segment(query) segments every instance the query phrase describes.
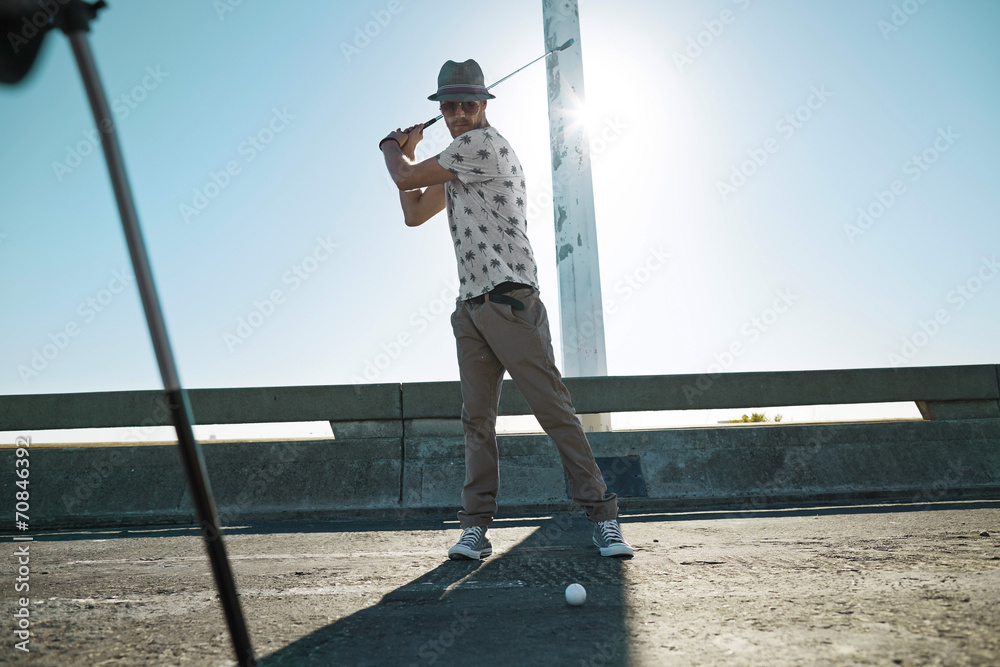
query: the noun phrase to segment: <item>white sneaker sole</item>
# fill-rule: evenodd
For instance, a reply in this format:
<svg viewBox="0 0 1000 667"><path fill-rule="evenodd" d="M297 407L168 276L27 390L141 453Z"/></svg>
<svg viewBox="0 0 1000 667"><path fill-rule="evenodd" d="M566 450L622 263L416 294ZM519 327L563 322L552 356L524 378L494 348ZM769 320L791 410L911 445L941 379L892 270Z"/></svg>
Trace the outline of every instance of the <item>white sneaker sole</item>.
<svg viewBox="0 0 1000 667"><path fill-rule="evenodd" d="M617 544L606 547L599 547L601 556L633 556L634 554L633 550L628 544Z"/></svg>
<svg viewBox="0 0 1000 667"><path fill-rule="evenodd" d="M478 560L492 555L492 547L487 547L481 550L474 550L457 545L449 549L448 554L449 558L453 560Z"/></svg>

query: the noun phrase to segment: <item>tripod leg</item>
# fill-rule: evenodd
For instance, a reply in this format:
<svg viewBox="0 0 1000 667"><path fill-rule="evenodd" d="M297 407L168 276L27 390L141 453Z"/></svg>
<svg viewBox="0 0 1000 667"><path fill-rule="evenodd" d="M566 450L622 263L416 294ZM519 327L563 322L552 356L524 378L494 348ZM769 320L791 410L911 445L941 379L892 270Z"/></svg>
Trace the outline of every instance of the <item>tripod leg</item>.
<svg viewBox="0 0 1000 667"><path fill-rule="evenodd" d="M256 664L233 576L223 542L219 521L201 450L193 434L192 415L186 391L181 387L146 252L112 117L84 29L67 31L101 137L104 151L141 299L165 390L168 405L178 438L182 460L197 513L239 665L248 666Z"/></svg>

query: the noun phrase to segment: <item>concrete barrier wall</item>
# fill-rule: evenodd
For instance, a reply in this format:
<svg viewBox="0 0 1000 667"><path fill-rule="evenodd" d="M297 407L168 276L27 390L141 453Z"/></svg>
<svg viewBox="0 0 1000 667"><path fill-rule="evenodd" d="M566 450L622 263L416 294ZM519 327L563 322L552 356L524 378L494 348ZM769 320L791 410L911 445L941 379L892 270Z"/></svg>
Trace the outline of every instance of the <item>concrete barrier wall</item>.
<svg viewBox="0 0 1000 667"><path fill-rule="evenodd" d="M588 434L612 490L622 485L613 468L627 456L637 459L646 493L622 499L623 508L696 506L763 507L779 503L878 498L926 502L953 497L998 497L1000 493L1000 419L842 424L745 426L596 433ZM463 441L459 435L424 436L273 443L207 443L203 450L223 524L282 518L327 518L361 513L434 512L449 514L456 510L464 477ZM39 528L187 523L195 520L175 446L139 446L135 447L38 448L31 451L32 527ZM550 511L571 507L555 446L545 435L501 436L501 509ZM0 495L13 498L13 476L3 476ZM13 451L0 451L0 466L13 471Z"/></svg>
<svg viewBox="0 0 1000 667"><path fill-rule="evenodd" d="M746 426L593 433L588 435L611 488L621 494L624 507L697 505L762 506L775 503L858 498L937 499L963 494L992 498L1000 493L1000 367L993 365L968 366L566 379L578 413L704 408L853 403L914 400L925 420L844 424ZM203 424L331 420L337 439L305 442L201 443L222 523L279 518L337 516L362 512L455 511L464 475L459 382L375 385L191 390L190 397L196 419ZM31 524L33 528L189 523L194 517L176 445L31 449ZM150 425L168 423L161 391L0 397L0 430ZM543 435L501 437L501 500L503 507L546 510L570 506L555 446ZM513 384L506 381L501 398L500 414L525 414L529 410ZM16 476L0 474L0 496L14 498ZM14 472L14 450L0 449L0 468Z"/></svg>
<svg viewBox="0 0 1000 667"><path fill-rule="evenodd" d="M202 448L219 515L224 525L246 520L305 517L364 510L394 509L399 507L402 460L399 439L370 438L356 441L313 441L204 444ZM42 447L30 450L31 527L38 528L194 523L195 516L177 445L134 446L62 448ZM14 499L14 475L2 476L0 495ZM14 471L14 450L0 450L0 467Z"/></svg>
<svg viewBox="0 0 1000 667"><path fill-rule="evenodd" d="M638 457L647 495L632 499L633 506L684 504L766 505L770 503L825 498L876 497L932 500L949 493L1000 493L1000 420L966 420L959 422L899 422L678 429L588 433L596 458L612 459L631 456ZM509 436L500 439L501 497L507 504L545 506L568 503L562 470L554 445L546 436ZM408 507L450 507L456 504L464 473L462 439L451 437L421 437L406 440L402 498ZM618 486L614 469L603 470L610 487Z"/></svg>

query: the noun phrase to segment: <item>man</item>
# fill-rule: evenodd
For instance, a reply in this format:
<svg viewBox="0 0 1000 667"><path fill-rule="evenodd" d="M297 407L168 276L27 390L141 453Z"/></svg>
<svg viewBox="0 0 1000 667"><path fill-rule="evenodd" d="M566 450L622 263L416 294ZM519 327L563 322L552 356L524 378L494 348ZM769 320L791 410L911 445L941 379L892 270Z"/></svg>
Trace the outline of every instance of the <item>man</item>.
<svg viewBox="0 0 1000 667"><path fill-rule="evenodd" d="M438 76L438 91L428 99L438 102L454 142L437 156L415 164L415 149L422 138L423 124L391 133L379 143L389 172L399 189L405 225L415 228L446 208L458 264L461 291L451 321L456 339L463 400L462 419L465 436L466 476L458 516L464 533L447 554L453 559L480 559L493 553L487 530L497 509L499 470L495 427L502 377L507 370L542 426L555 443L569 481L572 498L596 525L593 540L603 556L631 556L634 552L621 535L616 494L609 494L554 360L545 307L539 299L536 264L527 235L525 177L513 148L486 119L487 100L496 98L485 89L482 68L472 59L459 63L447 61Z"/></svg>

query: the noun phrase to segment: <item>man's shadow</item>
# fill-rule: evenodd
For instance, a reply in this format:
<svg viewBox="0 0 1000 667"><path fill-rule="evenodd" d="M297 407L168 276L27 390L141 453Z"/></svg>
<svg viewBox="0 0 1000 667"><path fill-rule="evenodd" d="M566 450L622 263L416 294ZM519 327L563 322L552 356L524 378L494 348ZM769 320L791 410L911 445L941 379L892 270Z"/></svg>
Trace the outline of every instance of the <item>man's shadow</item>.
<svg viewBox="0 0 1000 667"><path fill-rule="evenodd" d="M494 555L482 561L444 561L432 571L387 594L376 604L322 628L260 660L261 667L321 665L382 665L405 666L442 665L626 665L628 661L624 587L628 565L624 560L602 557L591 542L592 524L576 512L547 519L523 541L508 549L494 541ZM588 595L584 606L570 607L564 599L565 587L574 582L584 585Z"/></svg>

